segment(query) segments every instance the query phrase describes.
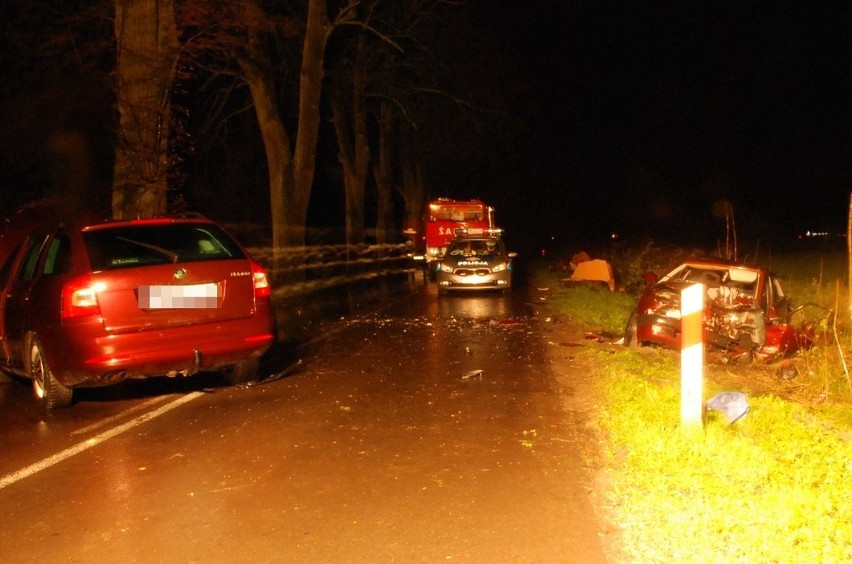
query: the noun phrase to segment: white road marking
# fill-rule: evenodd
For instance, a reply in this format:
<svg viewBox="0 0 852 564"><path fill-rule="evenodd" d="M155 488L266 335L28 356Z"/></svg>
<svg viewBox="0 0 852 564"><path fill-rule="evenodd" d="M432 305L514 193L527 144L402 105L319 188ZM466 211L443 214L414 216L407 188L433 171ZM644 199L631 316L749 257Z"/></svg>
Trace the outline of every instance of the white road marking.
<svg viewBox="0 0 852 564"><path fill-rule="evenodd" d="M139 411L143 411L152 405L162 401L162 397L155 397L143 403L115 415L106 418L80 429L74 431L69 434L76 435L86 434L95 430L101 427L107 426L116 420L125 418L132 413Z"/></svg>
<svg viewBox="0 0 852 564"><path fill-rule="evenodd" d="M19 470L6 475L0 478L0 489L4 488L45 469L97 445L115 436L163 414L204 394L203 392L194 392L177 399L152 411L143 414L123 424L103 432L93 437Z"/></svg>

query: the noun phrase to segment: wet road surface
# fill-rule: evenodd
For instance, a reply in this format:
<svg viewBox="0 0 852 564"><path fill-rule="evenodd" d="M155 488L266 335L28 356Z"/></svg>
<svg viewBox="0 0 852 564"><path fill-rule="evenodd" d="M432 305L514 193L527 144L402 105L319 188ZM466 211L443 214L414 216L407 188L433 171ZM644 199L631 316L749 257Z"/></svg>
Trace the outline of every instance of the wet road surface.
<svg viewBox="0 0 852 564"><path fill-rule="evenodd" d="M216 380L173 380L87 393L72 407L42 418L22 381L0 384L0 508L0 557L4 561L129 562L604 562L597 522L588 499L592 477L586 465L594 447L580 412L566 408L572 391L547 359L547 345L533 307L519 289L513 296L473 295L439 298L431 285L377 313L344 317L324 324L322 336L300 351L304 367L282 379L229 389Z"/></svg>

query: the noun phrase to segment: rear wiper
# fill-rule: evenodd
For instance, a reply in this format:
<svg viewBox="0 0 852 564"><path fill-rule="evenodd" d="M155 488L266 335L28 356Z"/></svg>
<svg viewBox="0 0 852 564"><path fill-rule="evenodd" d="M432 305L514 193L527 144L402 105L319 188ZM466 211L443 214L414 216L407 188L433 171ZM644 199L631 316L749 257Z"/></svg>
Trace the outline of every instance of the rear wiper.
<svg viewBox="0 0 852 564"><path fill-rule="evenodd" d="M117 239L133 244L152 250L166 256L174 263L178 262L179 257L178 253L162 247L148 243L142 242L119 236L118 235Z"/></svg>

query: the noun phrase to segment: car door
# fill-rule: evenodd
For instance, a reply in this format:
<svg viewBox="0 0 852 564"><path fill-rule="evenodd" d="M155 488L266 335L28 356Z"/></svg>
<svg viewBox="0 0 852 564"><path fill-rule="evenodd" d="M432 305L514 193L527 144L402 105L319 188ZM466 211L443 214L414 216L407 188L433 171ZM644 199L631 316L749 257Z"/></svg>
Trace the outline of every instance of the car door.
<svg viewBox="0 0 852 564"><path fill-rule="evenodd" d="M12 249L7 253L5 262L0 270L0 353L2 356L1 360L5 366L10 363L10 349L5 328L6 322L5 306L7 299L7 291L11 281L17 272L17 268L21 261L24 242L18 244L16 248Z"/></svg>
<svg viewBox="0 0 852 564"><path fill-rule="evenodd" d="M33 283L36 277L39 257L47 239L47 234L42 232L29 237L24 243L5 289L3 309L4 319L3 325L4 347L8 352L8 362L15 368L23 368L23 354L22 349L25 326L25 321L30 303L30 295Z"/></svg>
<svg viewBox="0 0 852 564"><path fill-rule="evenodd" d="M769 321L766 327L766 347L776 347L780 352L795 351L798 347L796 331L790 324L790 309L779 280L773 275L768 273L766 277L766 286L761 305Z"/></svg>

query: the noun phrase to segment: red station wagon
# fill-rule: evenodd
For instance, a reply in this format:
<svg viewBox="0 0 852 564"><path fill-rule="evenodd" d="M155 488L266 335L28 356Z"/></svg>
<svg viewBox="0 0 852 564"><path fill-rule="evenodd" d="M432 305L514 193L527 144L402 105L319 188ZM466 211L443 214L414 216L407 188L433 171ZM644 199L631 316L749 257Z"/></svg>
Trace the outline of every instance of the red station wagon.
<svg viewBox="0 0 852 564"><path fill-rule="evenodd" d="M130 378L187 375L209 370L221 371L232 384L255 378L261 356L273 342L273 319L270 286L265 272L232 237L213 221L196 217L174 217L77 225L57 222L48 227L40 221L8 256L0 273L0 361L5 371L32 379L34 392L49 409L70 405L74 388L110 385Z"/></svg>

